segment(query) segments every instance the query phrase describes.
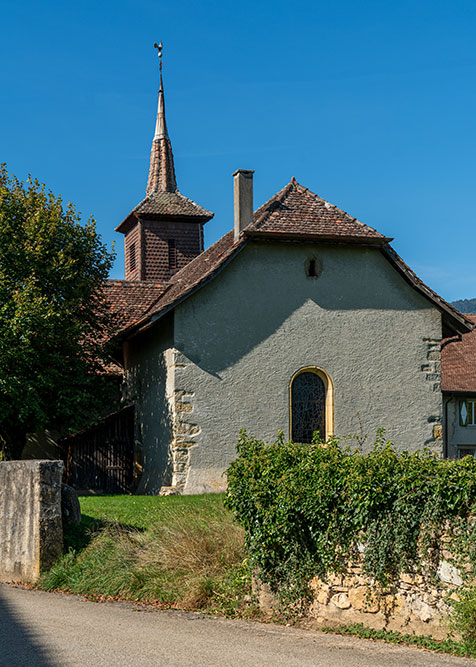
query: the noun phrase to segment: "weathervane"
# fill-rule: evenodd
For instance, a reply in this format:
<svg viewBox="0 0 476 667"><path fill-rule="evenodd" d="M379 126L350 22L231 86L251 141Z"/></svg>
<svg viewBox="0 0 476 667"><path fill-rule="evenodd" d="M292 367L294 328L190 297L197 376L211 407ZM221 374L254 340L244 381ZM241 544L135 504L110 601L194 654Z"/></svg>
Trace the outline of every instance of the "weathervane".
<svg viewBox="0 0 476 667"><path fill-rule="evenodd" d="M162 71L163 62L162 61L162 54L163 46L162 42L159 42L159 44L155 43L154 44L154 49L155 47L158 51L158 55L160 64L159 67L160 71Z"/></svg>

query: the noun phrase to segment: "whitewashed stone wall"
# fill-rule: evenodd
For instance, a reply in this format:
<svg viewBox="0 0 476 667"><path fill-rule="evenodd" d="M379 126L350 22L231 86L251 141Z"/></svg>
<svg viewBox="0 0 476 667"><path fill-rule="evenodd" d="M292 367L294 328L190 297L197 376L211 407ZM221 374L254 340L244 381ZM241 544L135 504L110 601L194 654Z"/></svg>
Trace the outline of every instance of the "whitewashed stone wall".
<svg viewBox="0 0 476 667"><path fill-rule="evenodd" d="M294 374L302 368L319 367L329 375L334 385L334 429L338 436L361 434L364 451L372 446L377 428L384 427L398 449L412 451L429 447L439 455L443 453L440 343L441 339L441 313L409 286L376 249L331 246L280 244L251 244L213 281L175 308L174 347L181 355L180 367L175 368L176 389L182 389L192 395L193 411L180 417L194 431L188 452L180 452L183 462L188 456L189 466L184 493L222 491L227 487L224 472L236 455L235 447L241 427L257 438L272 442L278 430L290 435L290 411L289 384ZM318 279L310 281L304 271L305 260L312 255L320 259L322 271Z"/></svg>
<svg viewBox="0 0 476 667"><path fill-rule="evenodd" d="M259 439L273 441L279 429L290 436L290 380L297 371L309 367L322 368L334 384L334 429L338 436L360 435L364 452L372 445L377 428L384 427L398 450L414 451L427 446L440 455L443 449L440 343L442 334L441 313L404 281L377 249L313 244L251 243L215 279L181 303L153 327L127 344L125 352L128 399L136 404L137 441L144 467L138 493L189 493L220 492L226 489L225 471L236 455L236 445L241 427ZM303 267L310 256L319 259L322 269L319 279L309 280Z"/></svg>

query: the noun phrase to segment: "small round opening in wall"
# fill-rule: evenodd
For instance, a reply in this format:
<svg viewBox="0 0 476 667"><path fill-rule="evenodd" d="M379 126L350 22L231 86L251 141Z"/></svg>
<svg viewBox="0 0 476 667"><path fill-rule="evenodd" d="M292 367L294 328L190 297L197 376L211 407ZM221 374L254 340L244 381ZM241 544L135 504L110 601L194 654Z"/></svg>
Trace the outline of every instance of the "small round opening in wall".
<svg viewBox="0 0 476 667"><path fill-rule="evenodd" d="M317 279L320 275L322 271L322 266L319 260L315 256L311 256L307 258L305 264L305 268L306 276L311 279Z"/></svg>

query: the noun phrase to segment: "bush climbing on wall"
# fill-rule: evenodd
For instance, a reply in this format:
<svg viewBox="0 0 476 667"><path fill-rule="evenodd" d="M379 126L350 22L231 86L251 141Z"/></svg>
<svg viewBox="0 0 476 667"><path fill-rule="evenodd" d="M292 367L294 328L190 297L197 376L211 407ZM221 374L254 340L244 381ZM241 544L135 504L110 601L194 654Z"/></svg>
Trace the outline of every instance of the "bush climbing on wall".
<svg viewBox="0 0 476 667"><path fill-rule="evenodd" d="M476 573L476 526L474 520L476 497L476 460L470 456L460 460L441 460L429 451L410 453L397 451L379 430L371 452L362 454L332 437L325 443L316 438L313 444L286 442L281 434L275 442L268 444L241 433L238 445L238 456L227 471L228 483L227 504L246 531L246 542L251 566L261 581L268 584L285 603L306 600L309 582L314 575L324 578L331 573L345 572L346 565L353 556L361 558L363 571L381 587L390 588L402 572L424 572L426 576L436 576L443 548L452 553L452 564L459 568L469 592Z"/></svg>

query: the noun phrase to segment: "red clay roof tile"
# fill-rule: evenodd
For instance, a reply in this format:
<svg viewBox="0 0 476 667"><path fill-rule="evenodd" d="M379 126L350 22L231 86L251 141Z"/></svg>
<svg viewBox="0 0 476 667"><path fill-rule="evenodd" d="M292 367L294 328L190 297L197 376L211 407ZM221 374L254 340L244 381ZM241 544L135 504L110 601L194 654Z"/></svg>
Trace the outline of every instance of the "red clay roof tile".
<svg viewBox="0 0 476 667"><path fill-rule="evenodd" d="M196 257L174 275L166 285L158 287L150 297L150 301L139 314L139 306L130 317L121 332L121 337L126 337L134 331L148 326L155 320L215 276L240 250L244 248L252 237L271 236L278 238L304 238L315 241L330 241L350 243L367 243L380 246L385 256L410 284L438 307L444 314L445 333L454 331L465 332L471 329L472 323L423 283L388 244L389 239L316 195L293 180L254 213L254 222L243 232L238 240L234 242L234 232L230 231L213 245ZM147 304L147 283L140 283L144 285L143 291L144 304Z"/></svg>
<svg viewBox="0 0 476 667"><path fill-rule="evenodd" d="M151 317L158 314L163 314L192 292L196 288L214 276L217 271L225 266L226 262L246 245L246 240L242 239L234 244L234 234L231 230L214 244L191 261L184 267L172 276L164 290L143 314L137 324L146 324ZM132 322L127 328L135 326L136 322Z"/></svg>
<svg viewBox="0 0 476 667"><path fill-rule="evenodd" d="M175 192L157 191L153 192L145 197L118 226L115 231L126 233L135 220L142 217L146 218L151 217L155 219L176 219L188 221L200 221L204 223L213 218L214 214L186 197L177 190Z"/></svg>
<svg viewBox="0 0 476 667"><path fill-rule="evenodd" d="M476 328L469 333L462 335L461 340L456 337L446 339L443 344L442 349L442 391L449 392L471 392L476 393ZM466 318L476 324L476 315L466 315Z"/></svg>
<svg viewBox="0 0 476 667"><path fill-rule="evenodd" d="M372 240L389 241L383 235L317 195L301 185L293 178L291 182L264 204L255 212L253 224L246 230L247 234L255 233L294 234L324 238L332 238Z"/></svg>
<svg viewBox="0 0 476 667"><path fill-rule="evenodd" d="M111 311L115 315L118 331L135 324L164 291L165 286L157 283L119 280L107 280L104 285L104 296L110 304Z"/></svg>

